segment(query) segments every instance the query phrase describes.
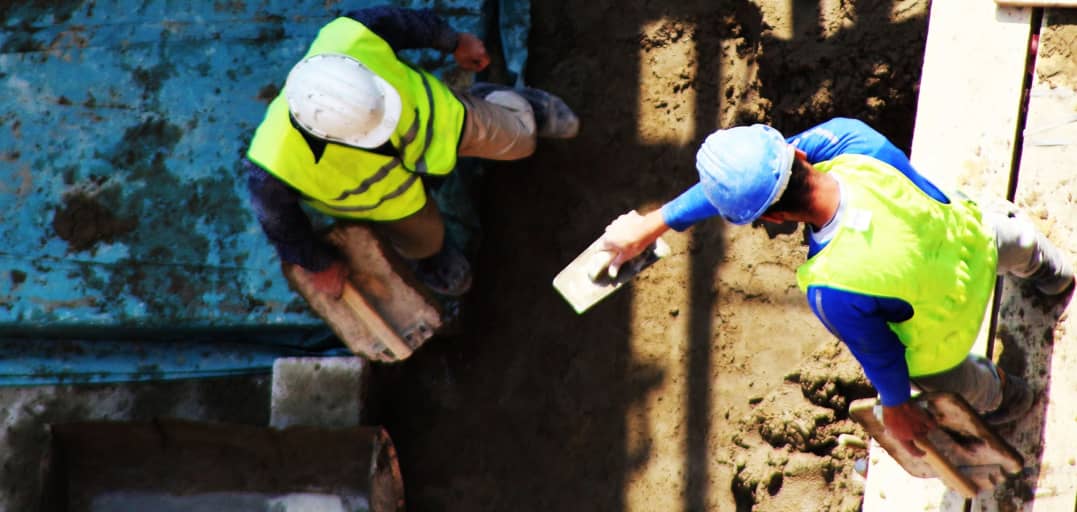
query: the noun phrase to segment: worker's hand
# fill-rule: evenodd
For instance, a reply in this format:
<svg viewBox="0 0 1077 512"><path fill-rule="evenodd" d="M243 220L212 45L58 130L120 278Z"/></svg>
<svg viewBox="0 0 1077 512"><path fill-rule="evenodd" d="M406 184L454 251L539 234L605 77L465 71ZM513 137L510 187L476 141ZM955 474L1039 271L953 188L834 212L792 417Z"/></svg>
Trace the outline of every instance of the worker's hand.
<svg viewBox="0 0 1077 512"><path fill-rule="evenodd" d="M924 452L917 447L912 440L924 436L929 432L937 427L937 423L932 416L910 399L901 405L889 407L883 406L883 422L888 432L900 442L908 452L917 457L923 456Z"/></svg>
<svg viewBox="0 0 1077 512"><path fill-rule="evenodd" d="M472 71L476 72L481 71L486 68L490 60L483 43L479 38L472 34L463 32L458 34L458 43L453 55L459 67L467 71Z"/></svg>
<svg viewBox="0 0 1077 512"><path fill-rule="evenodd" d="M601 239L602 248L611 254L608 265L608 273L611 278L615 278L621 266L647 249L668 227L662 218L660 210L656 210L646 215L640 215L637 211L633 210L620 216L605 228L605 232Z"/></svg>
<svg viewBox="0 0 1077 512"><path fill-rule="evenodd" d="M342 295L345 279L348 273L348 269L344 263L340 261L334 261L329 267L317 272L311 272L301 267L299 270L307 274L318 292L329 296L334 299L338 298Z"/></svg>

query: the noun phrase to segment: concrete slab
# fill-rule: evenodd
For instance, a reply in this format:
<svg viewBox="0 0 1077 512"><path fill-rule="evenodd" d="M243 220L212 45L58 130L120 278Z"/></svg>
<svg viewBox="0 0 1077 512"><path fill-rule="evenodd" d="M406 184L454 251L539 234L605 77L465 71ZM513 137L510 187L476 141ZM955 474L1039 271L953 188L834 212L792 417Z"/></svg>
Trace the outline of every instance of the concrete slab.
<svg viewBox="0 0 1077 512"><path fill-rule="evenodd" d="M360 425L367 363L359 357L315 357L311 358L281 358L274 363L270 407L270 426L282 429L293 426L314 426L330 428L354 427Z"/></svg>
<svg viewBox="0 0 1077 512"><path fill-rule="evenodd" d="M972 0L932 3L911 155L912 164L942 188L960 188L970 193L983 192L1005 197L1008 187L1019 114L1022 102L1022 89L1030 37L1031 9L997 7L992 3Z"/></svg>
<svg viewBox="0 0 1077 512"><path fill-rule="evenodd" d="M77 421L110 420L145 421L160 417L194 420L206 420L251 425L265 425L269 417L269 375L213 379L102 385L18 387L0 388L0 448L4 456L0 471L0 510L15 511L37 510L42 488L39 472L48 441L47 425Z"/></svg>
<svg viewBox="0 0 1077 512"><path fill-rule="evenodd" d="M162 419L149 422L123 422L99 421L66 423L50 427L51 447L44 469L47 490L40 512L212 511L259 512L270 510L284 512L333 510L333 504L339 510L371 512L403 512L403 488L393 444L382 427L356 427L341 429L298 427L281 430L258 426Z"/></svg>

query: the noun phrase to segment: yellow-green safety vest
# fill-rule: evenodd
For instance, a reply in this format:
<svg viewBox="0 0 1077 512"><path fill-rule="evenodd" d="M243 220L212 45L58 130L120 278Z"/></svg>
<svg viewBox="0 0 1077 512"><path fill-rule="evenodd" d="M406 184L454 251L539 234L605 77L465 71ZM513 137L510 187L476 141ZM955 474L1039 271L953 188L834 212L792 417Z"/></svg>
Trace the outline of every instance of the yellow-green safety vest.
<svg viewBox="0 0 1077 512"><path fill-rule="evenodd" d="M935 374L955 367L967 356L978 334L991 300L997 264L997 253L993 229L983 226L981 209L971 200L950 194L950 204L940 203L925 193L897 169L874 158L862 155L843 155L815 165L817 170L831 173L840 179L842 199L847 203L837 231L825 247L797 269L798 286L806 293L809 286L823 286L863 294L901 299L913 306L914 316L906 321L888 325L906 347L905 358L912 377Z"/></svg>
<svg viewBox="0 0 1077 512"><path fill-rule="evenodd" d="M318 162L299 130L292 125L283 89L269 105L265 118L256 131L247 155L249 159L279 179L301 192L306 202L316 209L332 216L364 220L387 221L400 219L416 212L425 205L426 196L420 177L424 175L445 175L454 168L465 114L464 107L444 83L433 76L400 60L387 42L356 20L342 16L323 27L304 57L328 52L350 55L393 86L401 97L402 109L399 121L389 140L400 156L390 156L333 143L328 144Z"/></svg>

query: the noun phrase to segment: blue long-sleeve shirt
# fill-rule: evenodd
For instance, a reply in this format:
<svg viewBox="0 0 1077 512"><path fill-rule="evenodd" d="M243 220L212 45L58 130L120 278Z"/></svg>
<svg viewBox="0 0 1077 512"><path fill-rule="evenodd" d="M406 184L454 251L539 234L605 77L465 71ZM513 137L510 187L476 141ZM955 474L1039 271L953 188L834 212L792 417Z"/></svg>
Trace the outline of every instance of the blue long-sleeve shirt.
<svg viewBox="0 0 1077 512"><path fill-rule="evenodd" d="M831 332L846 344L880 395L882 404L889 406L901 404L910 398L910 385L904 346L890 328L889 323L898 323L910 319L914 313L913 306L900 299L867 295L821 286L810 286L807 291L807 299L813 312ZM814 163L826 161L843 154L859 154L873 157L896 168L928 195L938 201L948 203L949 199L934 185L915 170L905 154L879 133L859 120L836 118L786 139L789 143L806 153L808 161ZM704 196L701 185L697 184L662 208L663 218L670 227L681 231L703 219L718 215L718 211ZM813 256L826 245L812 240L809 244L809 257Z"/></svg>
<svg viewBox="0 0 1077 512"><path fill-rule="evenodd" d="M251 205L268 239L273 245L282 261L299 265L311 271L320 271L329 266L335 258L333 250L316 237L310 219L300 206L301 194L245 158L241 162L242 171L246 176ZM345 16L358 21L385 40L395 51L424 48L431 48L447 53L453 52L457 46L459 34L440 17L432 11L383 6L346 12Z"/></svg>

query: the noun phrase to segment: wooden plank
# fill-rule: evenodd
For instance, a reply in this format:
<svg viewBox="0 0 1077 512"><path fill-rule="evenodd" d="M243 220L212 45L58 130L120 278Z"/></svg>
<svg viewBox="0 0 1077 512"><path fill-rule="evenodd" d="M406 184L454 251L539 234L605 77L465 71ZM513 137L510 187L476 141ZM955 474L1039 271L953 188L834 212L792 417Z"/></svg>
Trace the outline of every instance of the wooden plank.
<svg viewBox="0 0 1077 512"><path fill-rule="evenodd" d="M958 187L970 193L982 192L1004 197L1007 191L1029 42L1030 9L998 8L993 4L976 0L932 2L911 156L914 166L938 185L950 189Z"/></svg>
<svg viewBox="0 0 1077 512"><path fill-rule="evenodd" d="M993 497L1007 510L1072 512L1077 502L1077 450L1077 405L1073 399L1077 393L1077 318L1066 312L1067 302L1058 300L1046 300L1028 287L1008 281L1000 319L1000 338L1003 360L1011 350L1021 357L1007 361L1023 363L1024 375L1034 389L1046 389L1046 396L1028 417L1022 419L1013 429L1012 441L1031 463L1029 468L1031 475L1027 482L1019 482L1012 492L1002 489ZM1031 90L1015 202L1072 262L1077 261L1077 209L1073 196L1077 179L1077 79L1072 63L1073 40L1077 35L1077 17L1076 13L1047 10L1041 30L1035 80Z"/></svg>
<svg viewBox="0 0 1077 512"><path fill-rule="evenodd" d="M317 291L308 274L299 271L295 264L282 264L282 270L291 285L309 304L316 314L322 318L344 344L354 353L371 361L396 362L406 359L440 329L444 323L439 303L427 290L418 283L412 272L396 253L366 225L343 222L335 224L325 237L343 255L350 272L342 297L335 299Z"/></svg>
<svg viewBox="0 0 1077 512"><path fill-rule="evenodd" d="M914 167L943 189L959 188L970 194L988 194L1004 197L1007 191L1022 94L1023 78L1029 41L1030 9L1000 7L975 0L932 2L911 157ZM876 444L872 442L863 510L867 512L936 510L945 511L962 511L967 501L937 480L917 479L910 476ZM986 328L974 349L980 353L986 353Z"/></svg>

